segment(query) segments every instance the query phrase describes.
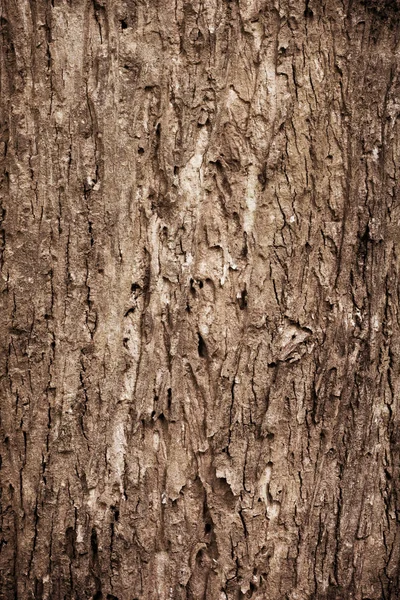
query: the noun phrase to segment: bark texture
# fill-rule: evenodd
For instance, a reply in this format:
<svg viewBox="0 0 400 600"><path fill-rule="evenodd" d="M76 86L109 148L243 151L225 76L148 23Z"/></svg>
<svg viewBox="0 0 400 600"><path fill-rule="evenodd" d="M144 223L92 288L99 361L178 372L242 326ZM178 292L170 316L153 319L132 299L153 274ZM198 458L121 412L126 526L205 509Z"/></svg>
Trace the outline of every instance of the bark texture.
<svg viewBox="0 0 400 600"><path fill-rule="evenodd" d="M400 105L400 4L390 0L1 0L1 301L1 468L0 599L33 600L397 600L400 596L400 436L399 427L400 359L399 267L400 263L399 125Z"/></svg>

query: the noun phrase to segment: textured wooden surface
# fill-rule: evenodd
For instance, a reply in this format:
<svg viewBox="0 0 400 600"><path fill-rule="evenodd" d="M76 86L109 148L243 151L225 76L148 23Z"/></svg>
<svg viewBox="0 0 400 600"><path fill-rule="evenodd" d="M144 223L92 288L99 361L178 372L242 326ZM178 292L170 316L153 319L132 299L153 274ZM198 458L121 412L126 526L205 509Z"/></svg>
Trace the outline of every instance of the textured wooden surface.
<svg viewBox="0 0 400 600"><path fill-rule="evenodd" d="M319 0L208 0L188 2L164 0L1 0L1 309L0 313L1 403L0 443L1 467L0 599L6 600L240 600L395 600L400 597L399 274L400 214L399 194L400 18L398 2Z"/></svg>

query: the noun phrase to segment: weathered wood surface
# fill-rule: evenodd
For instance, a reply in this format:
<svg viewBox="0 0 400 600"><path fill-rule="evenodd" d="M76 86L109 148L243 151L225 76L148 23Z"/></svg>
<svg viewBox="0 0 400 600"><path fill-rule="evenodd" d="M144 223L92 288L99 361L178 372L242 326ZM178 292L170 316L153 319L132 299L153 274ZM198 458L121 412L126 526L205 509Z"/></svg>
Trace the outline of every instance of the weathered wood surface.
<svg viewBox="0 0 400 600"><path fill-rule="evenodd" d="M400 598L399 273L400 215L399 190L399 51L400 17L398 2L259 0L92 0L1 0L1 341L1 474L0 595L1 599L187 600L394 600Z"/></svg>

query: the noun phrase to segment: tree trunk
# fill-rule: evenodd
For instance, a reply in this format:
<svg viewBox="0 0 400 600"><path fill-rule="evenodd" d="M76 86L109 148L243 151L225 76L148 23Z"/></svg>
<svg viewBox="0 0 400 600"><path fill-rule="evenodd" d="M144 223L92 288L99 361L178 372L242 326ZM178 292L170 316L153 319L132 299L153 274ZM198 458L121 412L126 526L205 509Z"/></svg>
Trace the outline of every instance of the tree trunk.
<svg viewBox="0 0 400 600"><path fill-rule="evenodd" d="M400 360L399 227L400 3L396 0L175 0L1 0L1 360L1 472L0 597L5 600L202 600L394 600L400 598Z"/></svg>

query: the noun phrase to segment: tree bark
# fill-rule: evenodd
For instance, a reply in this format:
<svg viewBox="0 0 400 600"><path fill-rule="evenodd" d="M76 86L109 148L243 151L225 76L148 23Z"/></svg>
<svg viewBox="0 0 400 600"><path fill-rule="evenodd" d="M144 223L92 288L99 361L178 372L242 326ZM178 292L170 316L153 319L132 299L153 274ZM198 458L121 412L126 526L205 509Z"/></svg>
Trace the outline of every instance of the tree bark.
<svg viewBox="0 0 400 600"><path fill-rule="evenodd" d="M1 469L0 598L24 600L240 600L397 600L400 596L400 444L399 421L400 365L399 225L400 5L396 0L192 0L1 0L1 299Z"/></svg>

